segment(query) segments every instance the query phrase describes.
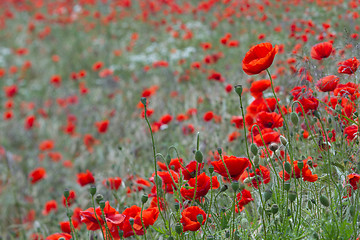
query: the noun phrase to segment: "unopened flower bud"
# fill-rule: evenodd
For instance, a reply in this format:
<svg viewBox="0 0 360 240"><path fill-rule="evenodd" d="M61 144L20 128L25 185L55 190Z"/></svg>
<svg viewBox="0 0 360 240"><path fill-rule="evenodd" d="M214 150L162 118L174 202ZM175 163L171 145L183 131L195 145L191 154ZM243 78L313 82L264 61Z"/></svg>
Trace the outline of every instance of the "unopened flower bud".
<svg viewBox="0 0 360 240"><path fill-rule="evenodd" d="M225 192L228 188L228 186L227 185L223 185L220 190L220 192Z"/></svg>
<svg viewBox="0 0 360 240"><path fill-rule="evenodd" d="M221 155L222 155L222 149L221 148L217 148L218 154Z"/></svg>
<svg viewBox="0 0 360 240"><path fill-rule="evenodd" d="M269 189L267 190L266 190L264 194L265 202L269 200L272 196L273 192Z"/></svg>
<svg viewBox="0 0 360 240"><path fill-rule="evenodd" d="M320 199L320 202L323 206L328 207L329 207L330 203L327 197L323 195L321 195L319 199Z"/></svg>
<svg viewBox="0 0 360 240"><path fill-rule="evenodd" d="M304 165L303 161L301 160L299 160L297 164L299 169L300 169L300 171L303 169Z"/></svg>
<svg viewBox="0 0 360 240"><path fill-rule="evenodd" d="M254 156L255 154L255 157L258 153L258 148L253 142L250 146L250 149Z"/></svg>
<svg viewBox="0 0 360 240"><path fill-rule="evenodd" d="M178 211L180 209L180 205L179 202L175 202L174 205L176 211Z"/></svg>
<svg viewBox="0 0 360 240"><path fill-rule="evenodd" d="M134 224L134 218L129 218L129 222L131 226Z"/></svg>
<svg viewBox="0 0 360 240"><path fill-rule="evenodd" d="M280 135L280 143L281 141L282 145L287 146L288 142L288 141L284 136Z"/></svg>
<svg viewBox="0 0 360 240"><path fill-rule="evenodd" d="M291 164L290 163L286 161L284 164L284 168L287 173L290 174L291 174L292 170L291 169Z"/></svg>
<svg viewBox="0 0 360 240"><path fill-rule="evenodd" d="M183 233L183 226L179 223L178 222L175 226L175 230L179 235Z"/></svg>
<svg viewBox="0 0 360 240"><path fill-rule="evenodd" d="M296 112L292 112L290 115L291 121L295 126L297 126L299 122L299 117L297 113Z"/></svg>
<svg viewBox="0 0 360 240"><path fill-rule="evenodd" d="M195 159L198 163L202 163L203 159L203 155L201 151L199 150L198 149L195 153Z"/></svg>
<svg viewBox="0 0 360 240"><path fill-rule="evenodd" d="M284 185L284 189L287 191L291 190L290 189L290 184L291 186L290 182L285 182Z"/></svg>
<svg viewBox="0 0 360 240"><path fill-rule="evenodd" d="M249 223L247 219L248 218L242 218L240 224L241 224L241 228L247 229L249 227Z"/></svg>
<svg viewBox="0 0 360 240"><path fill-rule="evenodd" d="M171 159L170 155L167 155L166 158L166 164L167 166L170 165L171 161Z"/></svg>
<svg viewBox="0 0 360 240"><path fill-rule="evenodd" d="M316 110L313 112L313 113L316 118L320 119L321 115L320 117L320 112Z"/></svg>

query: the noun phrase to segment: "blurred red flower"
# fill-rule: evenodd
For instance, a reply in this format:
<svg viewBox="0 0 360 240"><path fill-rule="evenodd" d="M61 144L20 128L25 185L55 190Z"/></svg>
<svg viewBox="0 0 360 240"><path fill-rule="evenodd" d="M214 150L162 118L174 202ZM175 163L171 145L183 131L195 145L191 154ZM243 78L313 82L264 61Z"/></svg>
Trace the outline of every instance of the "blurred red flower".
<svg viewBox="0 0 360 240"><path fill-rule="evenodd" d="M46 170L44 168L40 167L35 169L31 172L30 171L29 178L32 184L34 184L39 181L43 179L44 177L45 179L46 174Z"/></svg>
<svg viewBox="0 0 360 240"><path fill-rule="evenodd" d="M86 170L86 173L81 173L77 174L77 182L82 186L86 186L84 185L90 184L95 182L95 180L92 174L89 170Z"/></svg>

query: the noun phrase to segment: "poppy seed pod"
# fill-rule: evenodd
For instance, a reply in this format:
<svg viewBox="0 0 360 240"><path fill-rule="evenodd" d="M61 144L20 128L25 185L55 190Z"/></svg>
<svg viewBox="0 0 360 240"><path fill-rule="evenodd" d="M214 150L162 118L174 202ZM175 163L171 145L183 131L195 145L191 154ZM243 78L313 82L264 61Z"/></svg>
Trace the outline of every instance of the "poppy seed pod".
<svg viewBox="0 0 360 240"><path fill-rule="evenodd" d="M145 194L143 194L141 198L142 203L145 204L147 202L148 198L149 197Z"/></svg>
<svg viewBox="0 0 360 240"><path fill-rule="evenodd" d="M277 204L273 204L271 207L271 211L274 215L275 214L278 212L279 208Z"/></svg>
<svg viewBox="0 0 360 240"><path fill-rule="evenodd" d="M210 165L209 167L209 171L211 175L214 171L214 166Z"/></svg>
<svg viewBox="0 0 360 240"><path fill-rule="evenodd" d="M97 194L97 197L96 195L95 199L98 205L99 204L101 203L99 202L103 200L103 196L101 194Z"/></svg>
<svg viewBox="0 0 360 240"><path fill-rule="evenodd" d="M285 182L284 185L284 189L287 191L291 190L290 189L290 184L291 186L290 182Z"/></svg>
<svg viewBox="0 0 360 240"><path fill-rule="evenodd" d="M274 143L271 143L269 147L270 150L274 152L279 148L278 144Z"/></svg>
<svg viewBox="0 0 360 240"><path fill-rule="evenodd" d="M291 202L294 202L297 196L297 193L293 191L289 191L289 193L288 197Z"/></svg>
<svg viewBox="0 0 360 240"><path fill-rule="evenodd" d="M101 209L104 209L105 207L105 200L104 202L103 200L99 202L99 205Z"/></svg>
<svg viewBox="0 0 360 240"><path fill-rule="evenodd" d="M239 182L237 181L235 181L231 183L231 186L234 192L235 191L236 192L239 188Z"/></svg>
<svg viewBox="0 0 360 240"><path fill-rule="evenodd" d="M64 196L66 200L68 198L70 194L69 189L65 189L64 192Z"/></svg>
<svg viewBox="0 0 360 240"><path fill-rule="evenodd" d="M92 185L89 190L90 193L93 197L96 193L96 189L97 190L95 185Z"/></svg>
<svg viewBox="0 0 360 240"><path fill-rule="evenodd" d="M243 89L242 85L236 85L235 88L235 92L241 97Z"/></svg>
<svg viewBox="0 0 360 240"><path fill-rule="evenodd" d="M147 99L144 97L142 97L141 100L141 102L144 106L146 109L146 105Z"/></svg>
<svg viewBox="0 0 360 240"><path fill-rule="evenodd" d="M248 222L247 218L242 218L240 223L242 228L247 229L249 226L249 222Z"/></svg>

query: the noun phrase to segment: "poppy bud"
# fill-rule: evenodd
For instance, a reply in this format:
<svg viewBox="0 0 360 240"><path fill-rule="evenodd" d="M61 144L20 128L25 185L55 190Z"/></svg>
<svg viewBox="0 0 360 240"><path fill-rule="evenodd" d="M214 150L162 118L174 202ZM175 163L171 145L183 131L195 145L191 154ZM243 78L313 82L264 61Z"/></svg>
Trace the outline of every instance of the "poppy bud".
<svg viewBox="0 0 360 240"><path fill-rule="evenodd" d="M256 156L258 153L258 148L253 142L250 146L251 152L254 153L252 154Z"/></svg>
<svg viewBox="0 0 360 240"><path fill-rule="evenodd" d="M104 209L105 207L105 200L104 202L103 200L99 202L99 205L101 209Z"/></svg>
<svg viewBox="0 0 360 240"><path fill-rule="evenodd" d="M290 174L291 174L291 164L289 162L285 162L284 164L284 168L287 173Z"/></svg>
<svg viewBox="0 0 360 240"><path fill-rule="evenodd" d="M249 226L249 222L248 222L247 218L242 218L240 223L242 228L247 229Z"/></svg>
<svg viewBox="0 0 360 240"><path fill-rule="evenodd" d="M333 123L332 122L332 117L328 117L328 119L327 119L329 124Z"/></svg>
<svg viewBox="0 0 360 240"><path fill-rule="evenodd" d="M217 149L219 155L222 155L222 149L220 148Z"/></svg>
<svg viewBox="0 0 360 240"><path fill-rule="evenodd" d="M123 230L119 230L119 232L120 240L122 238L124 233Z"/></svg>
<svg viewBox="0 0 360 240"><path fill-rule="evenodd" d="M234 88L235 88L235 92L240 96L238 97L241 97L243 89L242 85L235 85Z"/></svg>
<svg viewBox="0 0 360 240"><path fill-rule="evenodd" d="M226 231L225 237L228 238L230 237L230 231Z"/></svg>
<svg viewBox="0 0 360 240"><path fill-rule="evenodd" d="M197 216L197 220L200 224L201 226L202 224L202 223L204 219L203 220L203 215L199 214Z"/></svg>
<svg viewBox="0 0 360 240"><path fill-rule="evenodd" d="M129 218L129 222L132 227L134 223L134 218Z"/></svg>
<svg viewBox="0 0 360 240"><path fill-rule="evenodd" d="M299 117L297 113L296 112L292 112L290 115L291 120L294 125L297 126L299 122Z"/></svg>
<svg viewBox="0 0 360 240"><path fill-rule="evenodd" d="M170 165L171 159L170 155L167 155L166 158L166 164L168 167L169 163Z"/></svg>
<svg viewBox="0 0 360 240"><path fill-rule="evenodd" d="M208 237L207 235L207 240L214 240L215 239L214 236L210 235Z"/></svg>
<svg viewBox="0 0 360 240"><path fill-rule="evenodd" d="M67 211L67 215L70 219L72 217L73 213L70 209Z"/></svg>
<svg viewBox="0 0 360 240"><path fill-rule="evenodd" d="M287 139L283 136L281 134L280 136L280 140L282 144L282 145L286 146L288 143Z"/></svg>
<svg viewBox="0 0 360 240"><path fill-rule="evenodd" d="M144 105L145 109L146 107L147 102L146 104L147 100L145 97L144 97L142 97L141 99L141 103Z"/></svg>
<svg viewBox="0 0 360 240"><path fill-rule="evenodd" d="M271 207L271 211L274 215L275 214L277 213L279 208L277 204L273 204Z"/></svg>
<svg viewBox="0 0 360 240"><path fill-rule="evenodd" d="M330 139L333 137L333 133L331 132L330 133L329 131L328 136Z"/></svg>
<svg viewBox="0 0 360 240"><path fill-rule="evenodd" d="M141 198L142 203L145 204L147 202L148 198L149 197L145 194L143 194Z"/></svg>
<svg viewBox="0 0 360 240"><path fill-rule="evenodd" d="M71 194L69 193L69 189L65 189L64 192L64 196L66 200L69 196Z"/></svg>
<svg viewBox="0 0 360 240"><path fill-rule="evenodd" d="M300 169L300 171L303 169L304 165L303 161L301 160L299 160L297 164L299 169Z"/></svg>
<svg viewBox="0 0 360 240"><path fill-rule="evenodd" d="M95 199L98 204L101 203L99 202L103 200L103 196L101 194L97 194L95 198Z"/></svg>
<svg viewBox="0 0 360 240"><path fill-rule="evenodd" d="M97 190L95 185L94 185L90 186L90 187L89 191L92 196L94 196L96 192L96 190Z"/></svg>
<svg viewBox="0 0 360 240"><path fill-rule="evenodd" d="M290 182L285 182L284 185L284 189L287 191L291 190L290 189Z"/></svg>
<svg viewBox="0 0 360 240"><path fill-rule="evenodd" d="M349 211L351 216L353 217L355 215L356 211L356 207L354 206L350 206L350 207Z"/></svg>
<svg viewBox="0 0 360 240"><path fill-rule="evenodd" d="M223 185L220 190L220 192L225 192L228 188L228 186L227 185Z"/></svg>
<svg viewBox="0 0 360 240"><path fill-rule="evenodd" d="M180 205L179 202L175 202L174 205L176 211L178 211L180 209Z"/></svg>
<svg viewBox="0 0 360 240"><path fill-rule="evenodd" d="M214 171L214 166L210 165L209 167L209 171L211 175Z"/></svg>
<svg viewBox="0 0 360 240"><path fill-rule="evenodd" d="M231 183L231 186L234 192L235 191L236 192L239 188L239 182L237 181L235 181Z"/></svg>
<svg viewBox="0 0 360 240"><path fill-rule="evenodd" d="M202 163L203 159L203 155L201 151L199 150L198 149L195 153L195 159L198 163Z"/></svg>
<svg viewBox="0 0 360 240"><path fill-rule="evenodd" d="M307 162L307 164L311 167L313 167L313 163L311 159L310 158Z"/></svg>
<svg viewBox="0 0 360 240"><path fill-rule="evenodd" d="M173 240L175 239L171 236L167 239L169 240Z"/></svg>
<svg viewBox="0 0 360 240"><path fill-rule="evenodd" d="M175 228L176 232L180 235L183 231L183 226L181 224L177 223L175 226Z"/></svg>
<svg viewBox="0 0 360 240"><path fill-rule="evenodd" d="M57 240L67 240L63 237L61 237Z"/></svg>
<svg viewBox="0 0 360 240"><path fill-rule="evenodd" d="M308 203L308 207L311 211L312 207L312 202L310 200L306 203Z"/></svg>
<svg viewBox="0 0 360 240"><path fill-rule="evenodd" d="M328 207L329 207L330 204L328 198L326 196L322 195L321 195L319 199L320 199L320 202L323 206Z"/></svg>
<svg viewBox="0 0 360 240"><path fill-rule="evenodd" d="M270 150L274 152L278 149L279 145L278 147L278 144L274 143L271 143L269 147Z"/></svg>
<svg viewBox="0 0 360 240"><path fill-rule="evenodd" d="M254 158L254 165L259 165L259 161L260 159L259 155L256 155Z"/></svg>
<svg viewBox="0 0 360 240"><path fill-rule="evenodd" d="M289 191L289 193L288 197L291 202L294 202L297 196L296 192L292 191Z"/></svg>
<svg viewBox="0 0 360 240"><path fill-rule="evenodd" d="M316 110L313 112L313 114L316 118L320 119L320 112Z"/></svg>
<svg viewBox="0 0 360 240"><path fill-rule="evenodd" d="M273 192L269 189L267 190L266 190L264 194L265 202L269 200L272 196Z"/></svg>

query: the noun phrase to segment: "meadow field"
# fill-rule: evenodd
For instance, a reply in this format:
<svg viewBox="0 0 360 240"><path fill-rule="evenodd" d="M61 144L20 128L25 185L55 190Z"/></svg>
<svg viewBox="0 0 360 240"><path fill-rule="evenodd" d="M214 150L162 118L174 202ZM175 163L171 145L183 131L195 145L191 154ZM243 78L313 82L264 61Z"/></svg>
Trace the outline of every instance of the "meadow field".
<svg viewBox="0 0 360 240"><path fill-rule="evenodd" d="M360 235L360 162L359 133L360 0L10 0L0 0L0 239L61 240L103 239L107 240L134 239L164 239L168 240L219 239L249 240L258 239L358 239Z"/></svg>

